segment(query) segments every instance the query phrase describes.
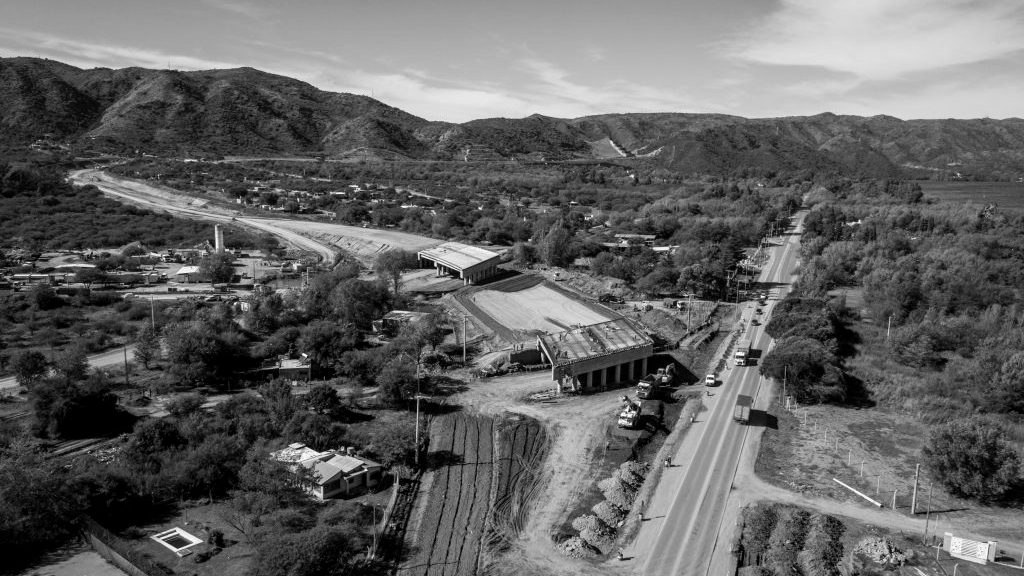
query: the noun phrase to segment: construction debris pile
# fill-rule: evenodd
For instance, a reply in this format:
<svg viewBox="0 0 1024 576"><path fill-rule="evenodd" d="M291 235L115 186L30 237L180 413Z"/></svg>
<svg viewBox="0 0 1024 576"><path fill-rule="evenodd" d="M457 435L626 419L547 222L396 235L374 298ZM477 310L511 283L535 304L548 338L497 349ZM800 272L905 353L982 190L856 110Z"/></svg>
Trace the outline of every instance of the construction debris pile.
<svg viewBox="0 0 1024 576"><path fill-rule="evenodd" d="M592 558L599 555L600 551L590 544L580 536L573 536L560 543L557 547L560 552L566 556L572 558Z"/></svg>
<svg viewBox="0 0 1024 576"><path fill-rule="evenodd" d="M897 566L901 566L906 562L908 558L907 554L895 546L891 540L887 537L869 537L860 541L857 545L854 550L857 553L863 554L875 562L882 564L887 564Z"/></svg>

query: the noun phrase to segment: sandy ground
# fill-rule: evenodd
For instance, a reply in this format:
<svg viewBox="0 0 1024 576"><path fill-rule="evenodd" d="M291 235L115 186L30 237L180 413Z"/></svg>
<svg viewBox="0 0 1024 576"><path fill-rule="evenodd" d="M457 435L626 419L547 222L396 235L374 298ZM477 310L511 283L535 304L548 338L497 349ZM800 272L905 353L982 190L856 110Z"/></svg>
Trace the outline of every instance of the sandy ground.
<svg viewBox="0 0 1024 576"><path fill-rule="evenodd" d="M543 285L538 286L515 292L504 292L488 290L482 290L470 295L471 300L487 314L511 330L525 332L542 331L552 333L569 329L575 324L587 325L606 321L610 319L581 303Z"/></svg>

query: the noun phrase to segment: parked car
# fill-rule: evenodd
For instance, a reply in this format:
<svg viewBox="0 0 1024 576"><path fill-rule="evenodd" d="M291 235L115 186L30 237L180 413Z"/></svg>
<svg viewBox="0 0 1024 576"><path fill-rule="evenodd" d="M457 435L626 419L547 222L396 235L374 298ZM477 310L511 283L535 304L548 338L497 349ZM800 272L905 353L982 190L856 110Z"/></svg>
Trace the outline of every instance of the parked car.
<svg viewBox="0 0 1024 576"><path fill-rule="evenodd" d="M717 383L716 376L713 374L708 374L705 379L705 385L708 386L713 386Z"/></svg>

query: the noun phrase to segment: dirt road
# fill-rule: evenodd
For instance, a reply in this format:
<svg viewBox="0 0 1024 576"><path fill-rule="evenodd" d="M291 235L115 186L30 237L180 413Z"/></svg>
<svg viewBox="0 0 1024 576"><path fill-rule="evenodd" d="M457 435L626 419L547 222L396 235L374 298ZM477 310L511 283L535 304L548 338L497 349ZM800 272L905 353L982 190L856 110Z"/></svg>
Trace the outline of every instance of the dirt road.
<svg viewBox="0 0 1024 576"><path fill-rule="evenodd" d="M107 195L132 204L185 217L220 222L225 222L272 234L293 247L318 254L324 263L331 264L340 248L367 262L381 252L396 248L414 251L439 244L439 240L393 230L374 229L308 220L241 216L229 209L170 189L135 180L118 177L96 169L71 171L68 178L79 185L92 184Z"/></svg>
<svg viewBox="0 0 1024 576"><path fill-rule="evenodd" d="M123 347L111 350L86 357L90 367L95 368L101 368L120 365L123 366L125 352ZM0 391L19 387L14 376L9 377L0 378ZM127 352L129 361L133 361L134 355L134 345L128 345Z"/></svg>

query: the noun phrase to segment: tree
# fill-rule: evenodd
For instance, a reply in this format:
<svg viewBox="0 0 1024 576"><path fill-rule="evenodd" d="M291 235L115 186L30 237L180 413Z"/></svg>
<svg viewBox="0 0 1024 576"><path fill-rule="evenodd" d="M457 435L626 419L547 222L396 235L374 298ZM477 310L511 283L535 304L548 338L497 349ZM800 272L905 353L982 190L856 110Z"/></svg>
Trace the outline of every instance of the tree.
<svg viewBox="0 0 1024 576"><path fill-rule="evenodd" d="M77 506L77 500L69 495L67 488L67 474L62 460L45 458L35 447L22 439L5 448L0 449L0 549L4 550L5 567L15 566L17 561L25 559L44 548L65 540L75 534L75 526L69 519L75 518L81 510Z"/></svg>
<svg viewBox="0 0 1024 576"><path fill-rule="evenodd" d="M539 257L542 261L551 266L564 266L569 263L571 256L571 233L566 229L561 220L552 227L538 244L538 249Z"/></svg>
<svg viewBox="0 0 1024 576"><path fill-rule="evenodd" d="M230 282L234 275L234 257L228 252L211 253L200 261L199 270L200 275L208 279L214 284Z"/></svg>
<svg viewBox="0 0 1024 576"><path fill-rule="evenodd" d="M409 251L399 250L390 250L377 256L374 263L374 269L381 278L387 280L392 286L395 299L400 294L401 276L405 271L414 267L417 265L417 256Z"/></svg>
<svg viewBox="0 0 1024 576"><path fill-rule="evenodd" d="M953 494L986 502L997 500L1011 489L1019 477L1020 461L1017 452L1006 439L1005 431L1001 426L976 418L962 420L953 420L933 430L923 450L926 464L938 480Z"/></svg>
<svg viewBox="0 0 1024 576"><path fill-rule="evenodd" d="M341 400L336 390L328 384L319 384L312 387L306 397L307 404L314 410L319 413L327 415L332 415L341 408Z"/></svg>
<svg viewBox="0 0 1024 576"><path fill-rule="evenodd" d="M77 346L72 346L58 354L52 363L52 367L56 374L63 377L67 383L80 380L84 378L88 371L88 366L87 357L84 348Z"/></svg>
<svg viewBox="0 0 1024 576"><path fill-rule="evenodd" d="M158 357L161 351L160 332L147 322L139 333L134 353L135 359L142 363L144 368L148 369L151 362Z"/></svg>
<svg viewBox="0 0 1024 576"><path fill-rule="evenodd" d="M362 333L351 323L341 326L334 322L325 320L318 320L310 323L302 329L301 334L297 342L299 349L308 355L312 363L314 372L318 374L329 374L333 372L340 366L342 355L347 351L356 347L362 339Z"/></svg>
<svg viewBox="0 0 1024 576"><path fill-rule="evenodd" d="M237 367L241 352L235 342L228 339L235 334L220 329L214 323L199 320L191 322L171 324L163 331L169 365L169 371L187 385L198 386L211 384L233 372Z"/></svg>
<svg viewBox="0 0 1024 576"><path fill-rule="evenodd" d="M791 394L800 402L817 402L840 401L846 398L846 382L837 357L820 342L811 338L799 337L791 337L778 340L776 347L761 360L760 373L781 383L785 378L787 385L787 394Z"/></svg>
<svg viewBox="0 0 1024 576"><path fill-rule="evenodd" d="M993 377L987 393L983 395L983 405L986 410L994 412L1024 414L1024 352L1017 352L1004 362L1000 368L998 373Z"/></svg>
<svg viewBox="0 0 1024 576"><path fill-rule="evenodd" d="M48 368L48 364L44 355L37 351L24 351L15 356L11 364L17 381L19 385L28 388L39 381L42 377L46 375Z"/></svg>
<svg viewBox="0 0 1024 576"><path fill-rule="evenodd" d="M92 284L105 281L108 276L96 267L79 268L75 274L75 282L86 284L91 290Z"/></svg>
<svg viewBox="0 0 1024 576"><path fill-rule="evenodd" d="M416 373L415 366L411 360L402 356L393 358L384 364L377 376L376 382L379 387L378 398L387 405L395 406L412 397L416 392Z"/></svg>

